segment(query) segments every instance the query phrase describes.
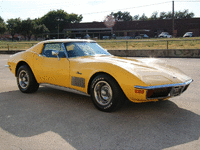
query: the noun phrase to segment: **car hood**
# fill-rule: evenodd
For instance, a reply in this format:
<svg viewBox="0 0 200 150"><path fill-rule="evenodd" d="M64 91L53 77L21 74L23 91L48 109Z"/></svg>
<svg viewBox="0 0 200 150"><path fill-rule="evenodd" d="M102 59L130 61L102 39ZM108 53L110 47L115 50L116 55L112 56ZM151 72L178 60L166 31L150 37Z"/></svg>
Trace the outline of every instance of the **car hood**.
<svg viewBox="0 0 200 150"><path fill-rule="evenodd" d="M127 58L112 56L107 56L101 55L103 56L85 57L80 59L80 61L106 63L118 66L118 67L131 73L135 76L136 76L142 81L146 84L150 86L167 84L182 83L187 81L191 79L191 78L184 74L183 72L176 68L172 66L166 64L166 63L154 58L150 58L140 59L142 58L135 59Z"/></svg>

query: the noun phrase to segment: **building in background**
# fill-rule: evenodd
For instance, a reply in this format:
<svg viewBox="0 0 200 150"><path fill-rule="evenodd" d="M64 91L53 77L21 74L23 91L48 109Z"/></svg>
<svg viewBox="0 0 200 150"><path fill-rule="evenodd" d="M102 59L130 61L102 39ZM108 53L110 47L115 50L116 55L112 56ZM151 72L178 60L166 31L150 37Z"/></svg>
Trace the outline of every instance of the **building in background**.
<svg viewBox="0 0 200 150"><path fill-rule="evenodd" d="M65 29L64 29L63 33L65 37L76 38L82 38L86 35L88 34L91 38L102 39L106 36L109 36L110 38L114 37L119 39L122 38L133 38L140 35L141 34L146 34L150 37L158 37L158 35L162 32L167 32L172 35L173 31L172 30L172 20L170 19L166 19L164 20L160 20L138 21L117 21L114 26L109 28L105 26L104 22L97 22L81 23L67 24ZM200 18L194 18L190 19L175 19L174 24L174 31L175 37L183 37L183 35L187 32L193 32L194 37L195 36L200 36Z"/></svg>

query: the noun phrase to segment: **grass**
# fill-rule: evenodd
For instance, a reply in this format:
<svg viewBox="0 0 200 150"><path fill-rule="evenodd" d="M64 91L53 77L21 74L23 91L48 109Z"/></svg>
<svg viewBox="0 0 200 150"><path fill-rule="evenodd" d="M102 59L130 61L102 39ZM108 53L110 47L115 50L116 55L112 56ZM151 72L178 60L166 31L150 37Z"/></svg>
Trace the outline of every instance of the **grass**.
<svg viewBox="0 0 200 150"><path fill-rule="evenodd" d="M127 50L125 49L131 50L150 49L167 49L167 43L168 45L168 49L200 49L200 37L197 37L193 38L181 38L163 39L151 39L129 40L101 40L97 41L100 45L106 49L111 50Z"/></svg>
<svg viewBox="0 0 200 150"><path fill-rule="evenodd" d="M40 41L27 41L23 42L25 41L20 42L16 42L4 41L0 41L0 50L9 50L7 49L12 50L26 50L34 45Z"/></svg>
<svg viewBox="0 0 200 150"><path fill-rule="evenodd" d="M200 37L196 37L194 38L182 38L162 39L142 39L120 40L97 40L98 43L104 48L110 50L127 50L125 49L132 50L151 49L167 49L167 43L168 45L168 49L200 49ZM0 50L10 50L25 50L31 47L41 41L26 41L16 42L4 41L0 41Z"/></svg>

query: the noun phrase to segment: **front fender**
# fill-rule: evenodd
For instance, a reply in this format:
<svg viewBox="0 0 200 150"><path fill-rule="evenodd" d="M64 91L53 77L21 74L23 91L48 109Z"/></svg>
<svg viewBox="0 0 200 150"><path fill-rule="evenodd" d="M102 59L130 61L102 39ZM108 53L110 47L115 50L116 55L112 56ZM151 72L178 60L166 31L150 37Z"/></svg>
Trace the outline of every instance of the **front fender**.
<svg viewBox="0 0 200 150"><path fill-rule="evenodd" d="M85 80L85 85L88 85L84 88L78 90L80 90L86 93L87 93L89 86L89 82L93 75L97 73L105 73L111 75L118 83L122 90L129 100L134 101L132 100L136 98L140 99L141 98L141 94L139 97L135 92L135 88L134 87L135 85L139 85L148 86L143 82L136 76L127 70L119 66L112 64L104 62L94 62L76 63L72 61L70 63L70 75L73 76L86 79ZM146 97L145 93L144 96L142 99ZM82 74L80 74L76 73L78 72Z"/></svg>

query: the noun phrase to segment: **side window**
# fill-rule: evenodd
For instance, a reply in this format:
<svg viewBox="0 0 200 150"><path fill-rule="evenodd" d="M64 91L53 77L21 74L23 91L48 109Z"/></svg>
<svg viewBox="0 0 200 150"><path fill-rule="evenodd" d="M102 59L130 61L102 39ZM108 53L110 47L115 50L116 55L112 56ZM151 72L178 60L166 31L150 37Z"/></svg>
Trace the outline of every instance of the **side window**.
<svg viewBox="0 0 200 150"><path fill-rule="evenodd" d="M64 51L64 50L61 43L47 43L46 45L45 43L42 53L42 55L46 57L51 57L56 58L56 56L52 55L52 51L53 51L57 50L59 53L58 57L59 56L61 58L65 58L66 57Z"/></svg>
<svg viewBox="0 0 200 150"><path fill-rule="evenodd" d="M72 57L74 57L85 56L84 52L76 45L78 44L72 43L67 43L66 46L67 53L69 58Z"/></svg>

